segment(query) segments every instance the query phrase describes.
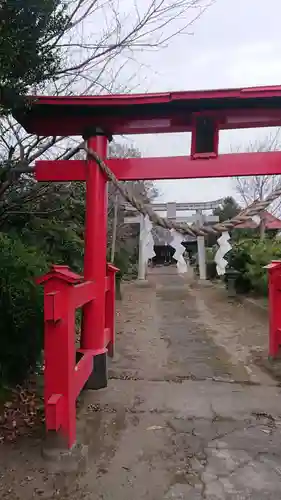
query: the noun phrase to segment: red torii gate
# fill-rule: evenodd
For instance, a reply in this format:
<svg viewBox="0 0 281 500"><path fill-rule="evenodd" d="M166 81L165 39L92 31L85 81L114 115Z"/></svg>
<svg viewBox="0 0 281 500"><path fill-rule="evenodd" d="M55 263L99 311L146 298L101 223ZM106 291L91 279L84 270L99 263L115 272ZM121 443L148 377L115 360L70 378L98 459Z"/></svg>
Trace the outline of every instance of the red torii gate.
<svg viewBox="0 0 281 500"><path fill-rule="evenodd" d="M201 178L256 175L281 173L281 152L232 154L218 155L219 130L259 127L281 126L281 86L206 91L176 92L154 94L63 97L34 97L27 108L15 111L15 116L27 131L41 136L81 136L88 141L88 147L96 151L102 159L106 159L108 142L113 134L144 134L176 132L192 132L191 153L184 157L107 159L107 164L119 180L144 180ZM35 176L38 181L86 181L86 213L84 279L63 266L54 266L49 274L42 279L45 284L45 402L47 430L55 430L67 438L67 446L71 447L75 440L75 399L86 381L89 388L98 388L107 386L106 356L109 348L112 353L114 341L114 278L115 268L106 266L107 196L107 180L94 160L90 158L84 160L37 161L35 168ZM79 362L75 365L74 332L74 310L83 306L83 320L80 349L78 353ZM65 355L66 362L61 364L58 359Z"/></svg>

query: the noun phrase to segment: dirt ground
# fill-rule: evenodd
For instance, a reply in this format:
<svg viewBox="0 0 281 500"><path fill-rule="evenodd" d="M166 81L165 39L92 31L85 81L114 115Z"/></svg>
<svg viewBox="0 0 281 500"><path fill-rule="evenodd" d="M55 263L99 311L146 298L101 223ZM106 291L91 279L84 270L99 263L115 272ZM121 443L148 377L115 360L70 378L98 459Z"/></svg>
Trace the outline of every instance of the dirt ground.
<svg viewBox="0 0 281 500"><path fill-rule="evenodd" d="M35 436L10 445L0 446L0 488L1 498L28 500L35 498L122 500L140 499L155 500L206 499L210 500L263 499L279 500L281 495L281 393L278 381L258 361L266 356L268 336L267 316L263 310L227 298L224 290L212 285L206 286L194 281L192 277L179 277L174 268L156 268L150 273L148 285L126 284L123 288L123 299L118 308L116 357L109 367L109 384L106 390L84 392L79 406L78 417L78 439L85 458L60 464L48 463L41 457L41 436Z"/></svg>

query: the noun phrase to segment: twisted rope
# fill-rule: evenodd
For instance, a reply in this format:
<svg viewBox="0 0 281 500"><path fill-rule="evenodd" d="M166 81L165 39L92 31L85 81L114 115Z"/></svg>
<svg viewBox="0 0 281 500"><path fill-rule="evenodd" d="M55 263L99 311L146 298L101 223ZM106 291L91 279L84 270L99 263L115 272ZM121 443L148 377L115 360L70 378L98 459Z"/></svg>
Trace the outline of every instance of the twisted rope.
<svg viewBox="0 0 281 500"><path fill-rule="evenodd" d="M125 185L121 183L103 160L99 156L95 151L87 147L86 143L84 143L83 148L87 154L87 156L95 160L102 171L113 184L123 197L129 203L139 212L146 216L147 214L151 221L165 229L173 229L184 235L197 236L205 236L209 234L216 234L231 230L236 226L247 221L251 220L253 216L258 215L266 209L267 209L269 205L281 196L281 187L279 187L267 196L266 199L261 201L257 200L250 205L233 218L222 223L216 223L211 226L202 226L198 227L194 225L191 226L185 223L178 223L159 216L150 205L144 203L136 197L133 193L129 191Z"/></svg>

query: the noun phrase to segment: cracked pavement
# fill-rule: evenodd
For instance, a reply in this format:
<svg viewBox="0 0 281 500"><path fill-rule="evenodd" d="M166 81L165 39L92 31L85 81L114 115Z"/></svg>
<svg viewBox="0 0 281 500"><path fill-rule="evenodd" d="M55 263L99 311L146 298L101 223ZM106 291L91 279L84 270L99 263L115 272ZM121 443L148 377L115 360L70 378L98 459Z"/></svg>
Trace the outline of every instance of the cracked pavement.
<svg viewBox="0 0 281 500"><path fill-rule="evenodd" d="M210 500L259 499L279 500L281 493L281 391L276 381L252 363L248 347L254 344L237 336L243 326L246 335L242 311L236 314L236 304L227 304L229 317L215 322L211 305L205 303L203 290L192 288L190 280L177 276L174 268L154 269L149 279L151 286L139 287L133 284L126 284L118 318L116 357L109 369L110 381L107 389L83 394L78 417L78 439L88 447L88 458L82 466L71 471L64 470L46 473L46 465L39 456L38 443L25 445L20 464L15 450L6 452L4 460L0 452L0 467L8 468L12 464L16 472L9 472L14 494L3 498L20 499L41 498L119 500L139 499L156 500L206 499ZM245 311L248 325L254 323L258 339L266 339L265 323L252 316L255 312ZM28 469L32 480L21 490L19 486L21 476L26 477ZM215 318L221 317L216 307Z"/></svg>

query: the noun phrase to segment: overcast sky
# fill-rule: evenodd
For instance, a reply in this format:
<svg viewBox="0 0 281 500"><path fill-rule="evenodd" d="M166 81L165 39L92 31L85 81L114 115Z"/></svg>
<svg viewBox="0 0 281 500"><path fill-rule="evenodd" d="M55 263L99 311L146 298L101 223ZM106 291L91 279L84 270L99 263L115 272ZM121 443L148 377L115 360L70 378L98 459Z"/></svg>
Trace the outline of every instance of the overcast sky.
<svg viewBox="0 0 281 500"><path fill-rule="evenodd" d="M193 35L174 38L167 49L148 54L139 54L139 60L145 64L147 69L142 70L142 79L139 83L138 92L145 90L154 92L159 91L220 88L263 85L281 85L281 36L280 32L281 0L216 0L215 4L192 27ZM211 179L207 180L172 181L158 182L157 186L160 192L161 201L177 201L182 202L207 201L231 194L235 194L233 181L229 179ZM133 136L134 143L141 151L143 156L162 156L183 155L189 153L189 134L166 134L155 136ZM270 129L256 130L246 131L225 131L220 134L220 151L227 152L232 148L240 147L245 148L249 142L265 135Z"/></svg>

